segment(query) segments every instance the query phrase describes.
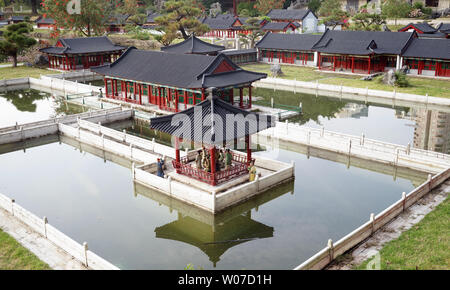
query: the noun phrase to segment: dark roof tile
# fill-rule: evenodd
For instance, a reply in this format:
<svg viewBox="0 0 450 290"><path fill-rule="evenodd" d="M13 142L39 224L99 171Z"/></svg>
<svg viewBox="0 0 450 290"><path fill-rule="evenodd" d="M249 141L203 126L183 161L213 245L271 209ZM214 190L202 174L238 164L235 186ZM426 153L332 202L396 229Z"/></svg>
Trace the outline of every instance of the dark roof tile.
<svg viewBox="0 0 450 290"><path fill-rule="evenodd" d="M348 54L354 54L367 55L372 53L379 54L393 54L400 55L414 34L413 32L395 32L373 31L345 31L327 30L323 35L319 42L314 45L313 49L325 53ZM376 49L368 46L373 41L376 45Z"/></svg>
<svg viewBox="0 0 450 290"><path fill-rule="evenodd" d="M92 37L78 38L74 38L58 39L63 44L64 48L58 47L52 47L44 48L39 51L46 53L64 53L69 54L92 53L113 51L124 50L126 47L116 45L109 40L108 38L103 36L104 37Z"/></svg>
<svg viewBox="0 0 450 290"><path fill-rule="evenodd" d="M216 97L211 98L209 97L197 105L178 113L166 116L152 118L150 121L150 127L157 130L188 140L196 142L203 142L207 144L218 144L222 145L224 140L229 141L245 137L274 126L274 119L270 116L247 111L234 106ZM192 126L187 126L182 122L178 120L187 120L184 118L188 118ZM213 130L211 130L211 115L214 116L214 125ZM236 115L241 116L242 123L238 121L241 119L229 118ZM249 123L244 121L249 119ZM218 119L222 120L219 123Z"/></svg>
<svg viewBox="0 0 450 290"><path fill-rule="evenodd" d="M321 35L307 34L286 34L272 33L268 32L256 45L256 47L262 49L277 49L284 50L303 51L307 51L312 50L313 46L321 39Z"/></svg>
<svg viewBox="0 0 450 290"><path fill-rule="evenodd" d="M408 47L403 54L404 57L430 58L435 59L443 59L450 60L450 39L419 39L415 38Z"/></svg>
<svg viewBox="0 0 450 290"><path fill-rule="evenodd" d="M100 74L120 78L172 87L192 89L211 87L225 87L249 83L266 77L266 74L257 73L244 71L229 60L225 55L221 54L217 56L210 56L194 54L178 54L155 51L138 50L135 48L129 48L119 59L112 64L91 68L91 70ZM211 74L223 60L227 61L235 70L229 73Z"/></svg>
<svg viewBox="0 0 450 290"><path fill-rule="evenodd" d="M177 44L172 45L164 47L161 47L161 51L174 53L193 54L201 54L216 53L226 48L223 46L215 45L201 40L194 36L191 37Z"/></svg>
<svg viewBox="0 0 450 290"><path fill-rule="evenodd" d="M273 20L302 20L311 12L312 14L311 10L307 9L273 9L266 15Z"/></svg>

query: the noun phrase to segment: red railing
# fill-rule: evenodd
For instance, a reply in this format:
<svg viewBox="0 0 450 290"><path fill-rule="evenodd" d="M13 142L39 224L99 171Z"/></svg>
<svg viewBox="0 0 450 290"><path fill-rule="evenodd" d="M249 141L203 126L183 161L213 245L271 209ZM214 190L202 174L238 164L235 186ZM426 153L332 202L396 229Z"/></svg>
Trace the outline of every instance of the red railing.
<svg viewBox="0 0 450 290"><path fill-rule="evenodd" d="M247 158L245 155L237 154L232 153L232 159L233 163L228 169L218 170L214 173L208 172L201 169L198 169L190 165L187 157L182 157L179 162L173 159L172 163L178 174L182 174L203 182L207 183L211 185L216 185L231 179L248 173Z"/></svg>

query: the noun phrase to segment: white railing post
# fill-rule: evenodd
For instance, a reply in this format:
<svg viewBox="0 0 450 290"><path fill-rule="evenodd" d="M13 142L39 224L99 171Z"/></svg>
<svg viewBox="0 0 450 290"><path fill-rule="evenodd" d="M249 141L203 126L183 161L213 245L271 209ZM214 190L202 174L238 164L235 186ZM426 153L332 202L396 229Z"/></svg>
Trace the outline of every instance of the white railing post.
<svg viewBox="0 0 450 290"><path fill-rule="evenodd" d="M374 232L375 226L375 217L374 213L372 213L370 214L371 230L371 234L375 233Z"/></svg>
<svg viewBox="0 0 450 290"><path fill-rule="evenodd" d="M15 200L13 199L11 199L11 213L14 217L14 206Z"/></svg>
<svg viewBox="0 0 450 290"><path fill-rule="evenodd" d="M87 268L88 266L88 256L87 254L88 250L88 246L87 242L85 242L83 243L84 255L85 260L84 263Z"/></svg>
<svg viewBox="0 0 450 290"><path fill-rule="evenodd" d="M402 192L402 205L403 211L405 211L406 203L406 192Z"/></svg>
<svg viewBox="0 0 450 290"><path fill-rule="evenodd" d="M288 128L289 130L289 124L288 120L285 120L286 128L286 135L288 135L288 130L289 132Z"/></svg>
<svg viewBox="0 0 450 290"><path fill-rule="evenodd" d="M362 146L364 146L365 138L365 134L363 133L362 132L360 144Z"/></svg>
<svg viewBox="0 0 450 290"><path fill-rule="evenodd" d="M132 162L132 167L131 165L132 169L132 179L135 180L135 164L136 163Z"/></svg>
<svg viewBox="0 0 450 290"><path fill-rule="evenodd" d="M130 146L130 159L134 158L133 157L133 144L130 144L129 148Z"/></svg>
<svg viewBox="0 0 450 290"><path fill-rule="evenodd" d="M352 141L351 138L349 141L348 152L349 157L351 154Z"/></svg>
<svg viewBox="0 0 450 290"><path fill-rule="evenodd" d="M332 239L329 239L327 244L329 255L329 263L331 263L333 261L334 257L334 247Z"/></svg>
<svg viewBox="0 0 450 290"><path fill-rule="evenodd" d="M43 230L45 238L47 238L47 228L48 220L46 216L44 216L43 219L43 226L44 232Z"/></svg>

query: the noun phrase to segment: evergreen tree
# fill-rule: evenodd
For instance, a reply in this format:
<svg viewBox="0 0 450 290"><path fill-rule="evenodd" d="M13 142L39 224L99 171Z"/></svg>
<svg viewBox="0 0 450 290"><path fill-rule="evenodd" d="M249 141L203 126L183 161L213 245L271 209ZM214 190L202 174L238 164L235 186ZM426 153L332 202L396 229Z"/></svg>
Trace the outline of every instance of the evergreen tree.
<svg viewBox="0 0 450 290"><path fill-rule="evenodd" d="M4 40L0 40L0 55L5 56L9 56L13 58L13 67L17 67L17 56L24 53L29 48L36 44L36 39L29 37L29 34L33 29L28 23L23 22L15 24L9 25L3 35Z"/></svg>

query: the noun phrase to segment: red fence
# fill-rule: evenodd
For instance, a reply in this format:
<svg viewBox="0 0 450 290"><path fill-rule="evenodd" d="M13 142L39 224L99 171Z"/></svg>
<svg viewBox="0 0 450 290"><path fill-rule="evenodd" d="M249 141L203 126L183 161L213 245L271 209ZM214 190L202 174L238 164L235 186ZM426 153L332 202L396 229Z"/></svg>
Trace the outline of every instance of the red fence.
<svg viewBox="0 0 450 290"><path fill-rule="evenodd" d="M247 157L245 155L237 154L232 153L232 159L233 163L228 169L220 170L216 171L214 174L201 169L198 169L190 165L187 157L180 158L180 163L173 159L172 163L174 167L177 171L177 173L182 174L203 182L207 183L211 185L216 185L231 179L248 173L247 161Z"/></svg>

